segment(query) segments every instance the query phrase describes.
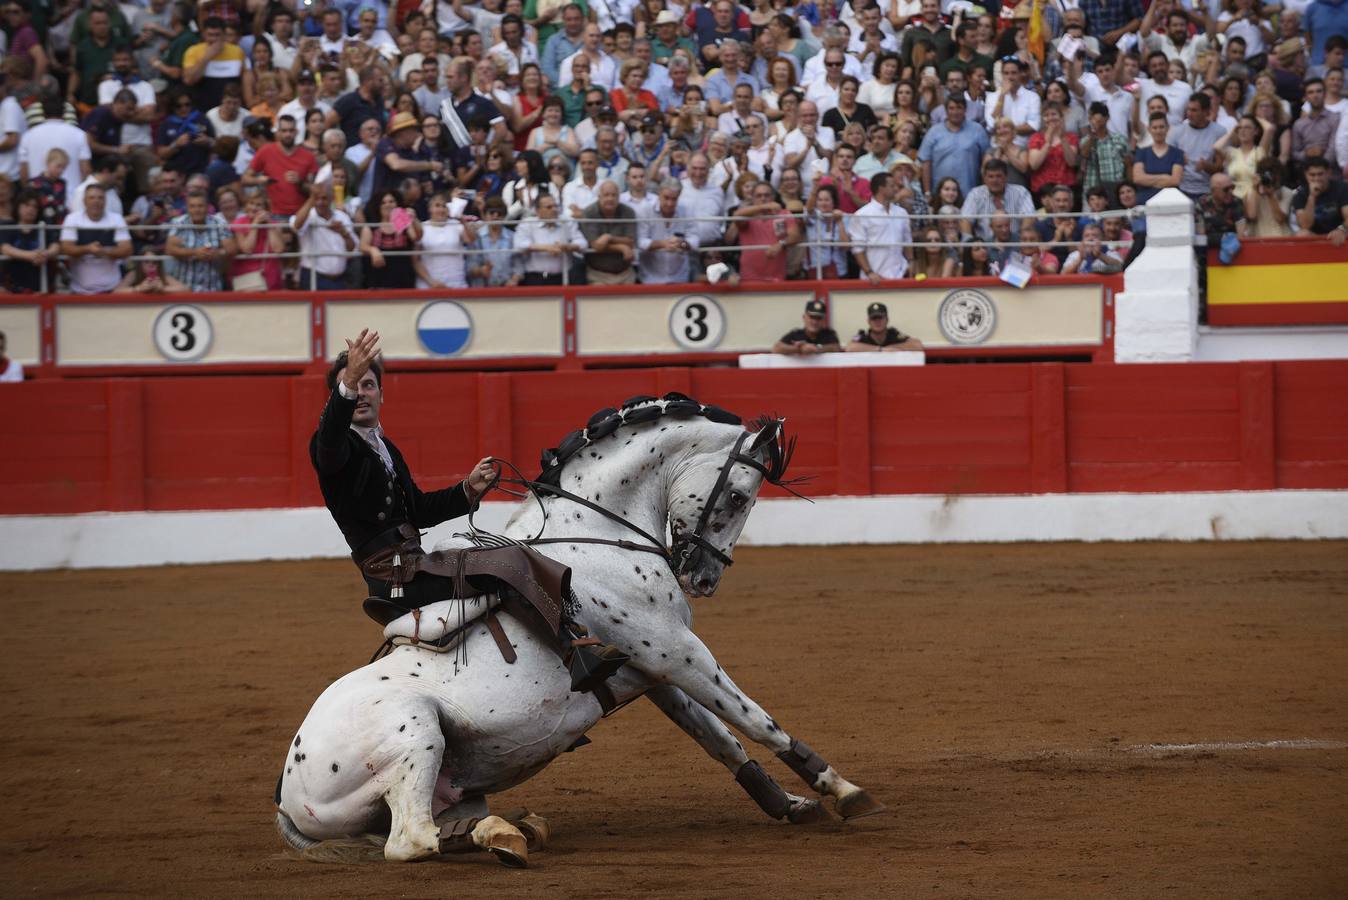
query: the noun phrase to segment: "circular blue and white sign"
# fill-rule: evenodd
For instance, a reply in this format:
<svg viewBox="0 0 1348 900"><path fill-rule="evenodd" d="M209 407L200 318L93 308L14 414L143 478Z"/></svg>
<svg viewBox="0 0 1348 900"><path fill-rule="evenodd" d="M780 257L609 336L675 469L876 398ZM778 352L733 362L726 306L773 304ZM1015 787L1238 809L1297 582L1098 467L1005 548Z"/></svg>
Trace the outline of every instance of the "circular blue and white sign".
<svg viewBox="0 0 1348 900"><path fill-rule="evenodd" d="M471 341L473 328L471 316L463 306L454 301L435 301L424 306L418 316L416 326L418 338L429 353L439 356L454 356L465 350Z"/></svg>

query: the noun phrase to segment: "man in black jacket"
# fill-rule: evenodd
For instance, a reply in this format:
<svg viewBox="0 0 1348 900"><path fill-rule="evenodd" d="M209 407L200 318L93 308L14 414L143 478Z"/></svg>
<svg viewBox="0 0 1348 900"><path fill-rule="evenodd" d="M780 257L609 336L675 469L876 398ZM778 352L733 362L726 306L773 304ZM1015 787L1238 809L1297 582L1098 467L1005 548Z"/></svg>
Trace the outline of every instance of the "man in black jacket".
<svg viewBox="0 0 1348 900"><path fill-rule="evenodd" d="M480 460L466 479L451 487L427 493L419 490L400 451L384 434L378 419L383 399L382 382L383 370L378 358L378 333L366 329L339 354L328 374L330 396L310 445L310 454L326 504L344 536L372 594L407 611L453 596L454 579L418 569L412 577L393 581L371 575L371 570L393 572L389 557L423 558L418 531L463 515L474 509L496 475L491 457ZM614 648L575 638L578 627L563 616L548 623L561 640L560 650L570 666L574 689L588 690L609 676L627 660ZM570 571L554 563L550 564L565 574L550 600L559 614Z"/></svg>
<svg viewBox="0 0 1348 900"><path fill-rule="evenodd" d="M383 400L382 382L383 368L377 358L378 333L364 330L335 361L327 377L331 392L318 429L311 440L310 453L327 506L352 550L357 565L377 551L396 545L415 532L467 514L478 502L495 474L491 458L482 459L465 480L447 489L424 493L418 488L399 449L385 437L378 419ZM447 596L435 583L420 576L405 585L404 607L415 608ZM391 584L366 577L372 594L388 599Z"/></svg>

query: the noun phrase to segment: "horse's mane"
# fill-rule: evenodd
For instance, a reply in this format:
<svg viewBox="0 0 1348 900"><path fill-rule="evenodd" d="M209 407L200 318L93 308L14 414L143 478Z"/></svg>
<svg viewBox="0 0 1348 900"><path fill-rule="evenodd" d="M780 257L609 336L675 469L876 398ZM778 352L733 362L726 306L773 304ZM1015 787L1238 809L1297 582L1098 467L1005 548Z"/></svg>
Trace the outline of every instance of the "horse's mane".
<svg viewBox="0 0 1348 900"><path fill-rule="evenodd" d="M736 424L743 427L744 420L723 408L702 403L682 393L671 392L662 397L634 396L618 408L606 407L590 417L583 427L571 432L555 446L542 452L542 473L537 478L544 484L558 486L567 463L588 447L608 437L621 428L665 418L678 419L700 418L720 424ZM767 480L779 485L795 448L795 438L788 441L779 434L768 446ZM777 427L780 420L769 416L761 416L744 427L756 432L768 427Z"/></svg>

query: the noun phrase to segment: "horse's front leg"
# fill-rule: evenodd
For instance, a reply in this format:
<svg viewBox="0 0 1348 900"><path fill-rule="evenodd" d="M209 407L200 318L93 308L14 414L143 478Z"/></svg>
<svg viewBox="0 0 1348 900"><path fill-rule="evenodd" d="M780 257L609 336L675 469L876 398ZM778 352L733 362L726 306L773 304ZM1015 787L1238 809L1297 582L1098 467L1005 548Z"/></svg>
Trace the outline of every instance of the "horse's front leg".
<svg viewBox="0 0 1348 900"><path fill-rule="evenodd" d="M766 747L819 794L835 798L837 813L844 818L854 818L881 812L884 807L859 787L846 780L808 745L786 733L768 713L738 688L702 641L688 629L674 635L668 652L656 659L642 658L643 666L653 680L679 688L708 711L739 730L749 739ZM755 790L767 795L770 791L767 787L751 787L758 775L743 765L736 779L763 805ZM758 768L763 778L772 781Z"/></svg>
<svg viewBox="0 0 1348 900"><path fill-rule="evenodd" d="M828 819L829 815L817 801L785 792L756 762L749 759L743 747L726 726L724 722L677 687L667 684L653 687L646 695L660 710L693 739L713 758L725 766L741 785L769 816L779 819L785 817L795 825Z"/></svg>

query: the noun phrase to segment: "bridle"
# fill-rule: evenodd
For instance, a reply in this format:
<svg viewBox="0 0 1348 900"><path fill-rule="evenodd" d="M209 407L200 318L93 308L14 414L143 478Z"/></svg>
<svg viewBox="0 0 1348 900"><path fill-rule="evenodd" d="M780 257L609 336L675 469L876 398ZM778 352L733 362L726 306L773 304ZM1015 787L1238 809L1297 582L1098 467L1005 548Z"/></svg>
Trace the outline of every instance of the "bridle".
<svg viewBox="0 0 1348 900"><path fill-rule="evenodd" d="M737 463L760 471L767 482L789 487L780 476L791 454L778 452L770 467L742 450L746 441L755 436L754 432L745 431L740 434L722 466L703 507L696 526L692 531L677 531L671 547L625 517L597 503L552 484L524 477L517 467L505 460L494 460L498 472L486 489L503 484L519 485L538 502L544 520L536 535L518 542L527 545L562 543L575 544L582 543L615 546L628 550L653 553L663 558L677 577L689 572L704 553L710 554L728 568L734 560L705 536L713 512ZM548 523L548 510L541 498L544 493L579 504L621 525L643 539L646 543L590 537L542 537ZM514 471L516 478L502 479L502 466ZM477 534L470 511L468 525ZM513 495L524 496L519 493L500 488ZM780 428L780 422L771 427Z"/></svg>
<svg viewBox="0 0 1348 900"><path fill-rule="evenodd" d="M701 553L709 553L727 567L733 566L733 559L704 536L712 514L728 481L733 466L738 463L759 470L763 475L766 482L774 480L768 467L753 457L741 452L744 442L753 435L746 431L740 435L720 471L717 479L707 497L695 529L690 532L676 532L672 548L673 558L671 565L676 576L682 576L690 570Z"/></svg>

